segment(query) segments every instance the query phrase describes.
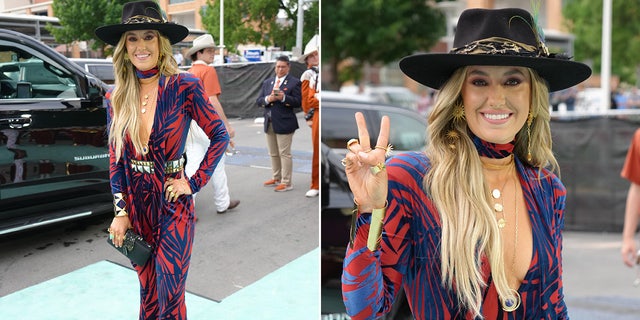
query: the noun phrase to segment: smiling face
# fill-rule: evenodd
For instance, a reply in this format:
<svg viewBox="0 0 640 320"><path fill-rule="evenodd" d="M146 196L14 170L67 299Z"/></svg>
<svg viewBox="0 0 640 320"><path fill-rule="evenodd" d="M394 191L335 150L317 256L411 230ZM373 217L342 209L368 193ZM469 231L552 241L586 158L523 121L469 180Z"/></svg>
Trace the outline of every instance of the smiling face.
<svg viewBox="0 0 640 320"><path fill-rule="evenodd" d="M134 31L129 31L125 34L127 55L132 64L139 70L144 71L149 70L157 66L159 55L159 40L157 31L153 30L132 30Z"/></svg>
<svg viewBox="0 0 640 320"><path fill-rule="evenodd" d="M531 76L529 71L523 67L497 66L469 66L467 71L461 92L462 96L466 121L471 131L480 138L488 142L497 143L507 143L513 140L526 121L530 109L531 99Z"/></svg>

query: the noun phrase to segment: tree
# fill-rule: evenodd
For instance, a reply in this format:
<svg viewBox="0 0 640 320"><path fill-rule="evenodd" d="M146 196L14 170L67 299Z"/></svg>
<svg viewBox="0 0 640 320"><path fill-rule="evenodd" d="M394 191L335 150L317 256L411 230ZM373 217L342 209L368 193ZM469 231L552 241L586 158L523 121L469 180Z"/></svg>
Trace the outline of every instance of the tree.
<svg viewBox="0 0 640 320"><path fill-rule="evenodd" d="M635 84L638 79L636 73L640 64L640 25L638 18L640 14L640 1L612 1L611 62L612 74L618 75L622 81ZM575 35L575 61L593 61L592 66L595 73L601 68L602 18L603 0L573 0L564 5L563 14L569 31Z"/></svg>
<svg viewBox="0 0 640 320"><path fill-rule="evenodd" d="M57 43L71 43L75 41L90 41L92 49L104 48L105 43L95 37L94 30L98 27L110 24L120 23L123 4L130 1L126 0L94 0L90 1L82 0L54 0L52 5L54 14L60 21L61 28L56 28L51 25L45 26L54 36Z"/></svg>
<svg viewBox="0 0 640 320"><path fill-rule="evenodd" d="M296 36L298 1L290 0L285 4L282 0L278 1L268 0L224 0L224 35L225 43L238 44L255 44L267 47L271 46L278 47L283 50L290 50L295 46ZM310 3L304 13L303 40L302 48L319 29L319 6L317 1ZM216 0L215 3L209 2L201 12L202 21L207 32L215 35L219 34L220 26L220 1ZM277 17L281 9L286 15L287 25L279 23ZM235 51L235 46L227 46L231 53Z"/></svg>
<svg viewBox="0 0 640 320"><path fill-rule="evenodd" d="M330 88L337 89L348 80L360 80L362 67L366 63L373 65L389 63L417 51L428 51L445 33L445 18L439 9L435 8L430 1L420 0L322 0L322 27L321 54L323 64L329 65L332 80L328 84ZM338 69L339 64L347 60L351 60L351 67Z"/></svg>

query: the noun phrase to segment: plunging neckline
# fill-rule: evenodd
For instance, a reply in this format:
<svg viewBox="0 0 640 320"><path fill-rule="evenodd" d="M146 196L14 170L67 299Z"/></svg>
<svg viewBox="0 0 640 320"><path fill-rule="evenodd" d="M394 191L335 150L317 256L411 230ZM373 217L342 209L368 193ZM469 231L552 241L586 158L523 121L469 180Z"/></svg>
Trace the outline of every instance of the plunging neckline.
<svg viewBox="0 0 640 320"><path fill-rule="evenodd" d="M141 119L141 126L143 126L145 130L148 128L148 132L146 138L140 134L140 138L144 145L147 149L147 153L142 155L145 156L150 151L152 138L155 132L154 128L157 121L157 116L161 92L160 91L160 83L164 77L160 75L155 86L157 93L155 96L155 105L153 102L147 106L147 110L145 114L141 114L141 118L146 115L150 121L149 126L146 126L145 120ZM154 108L149 108L152 104Z"/></svg>

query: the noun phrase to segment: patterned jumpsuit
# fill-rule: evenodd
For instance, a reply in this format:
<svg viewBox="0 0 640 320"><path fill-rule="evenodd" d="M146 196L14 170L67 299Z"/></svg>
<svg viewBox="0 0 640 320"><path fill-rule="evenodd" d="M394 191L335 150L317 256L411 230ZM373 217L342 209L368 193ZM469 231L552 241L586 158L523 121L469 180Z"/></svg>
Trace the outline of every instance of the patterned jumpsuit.
<svg viewBox="0 0 640 320"><path fill-rule="evenodd" d="M372 253L366 246L371 216L369 213L358 213L355 238L346 253L342 279L343 298L349 315L354 319L373 319L388 313L402 286L414 316L418 320L474 319L470 312L460 308L455 292L445 287L442 282L440 263L441 222L434 204L422 187L423 177L431 166L425 153L412 152L397 155L387 161L389 180L388 204L380 248ZM516 157L516 165L532 227L533 237L533 252L529 269L518 290L523 301L518 309L511 313L501 310L496 289L490 275L490 266L485 255L481 259L482 271L486 284L481 311L485 319L543 319L547 320L568 318L563 292L562 277L562 235L566 190L557 176L543 168L541 178L537 169L523 163ZM490 144L475 137L474 142L480 155L495 158L502 158L513 152L514 144Z"/></svg>
<svg viewBox="0 0 640 320"><path fill-rule="evenodd" d="M200 81L188 73L181 73L167 78L162 74L159 79L158 98L154 121L148 144L149 152L145 155L137 155L130 139L126 136L123 153L120 159L116 163L114 149L110 145L110 176L112 193L122 193L126 195L126 207L135 232L142 235L154 248L151 256L145 265L140 266L134 265L139 277L141 298L140 319L186 319L185 286L190 262L195 222L194 202L191 195L182 195L174 202L170 202L165 199L163 189L165 180L170 177L179 178L182 173L164 174L165 162L182 158L185 142L191 119L195 120L203 129L211 140L209 148L198 170L188 181L193 193L197 192L207 183L227 145L229 138L223 123L210 105ZM153 162L152 173L135 171L131 164L132 159ZM110 124L113 111L109 93L107 97L108 125Z"/></svg>

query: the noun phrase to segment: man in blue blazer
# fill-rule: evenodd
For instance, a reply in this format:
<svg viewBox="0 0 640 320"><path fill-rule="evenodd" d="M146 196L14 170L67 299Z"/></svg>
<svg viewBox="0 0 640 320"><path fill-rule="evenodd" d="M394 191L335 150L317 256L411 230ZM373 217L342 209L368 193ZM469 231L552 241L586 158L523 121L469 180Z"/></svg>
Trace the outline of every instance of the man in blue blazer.
<svg viewBox="0 0 640 320"><path fill-rule="evenodd" d="M288 191L293 189L291 178L292 174L292 163L291 146L294 132L299 128L296 113L301 107L301 83L296 77L289 75L290 63L288 56L279 56L276 61L275 70L276 76L268 78L263 82L260 95L256 101L259 106L264 108L264 128L266 135L268 150L271 158L272 168L272 179L265 181L263 186L275 186L275 192L281 192Z"/></svg>

